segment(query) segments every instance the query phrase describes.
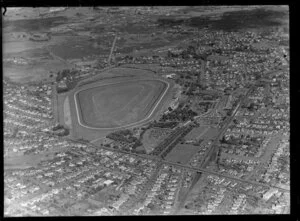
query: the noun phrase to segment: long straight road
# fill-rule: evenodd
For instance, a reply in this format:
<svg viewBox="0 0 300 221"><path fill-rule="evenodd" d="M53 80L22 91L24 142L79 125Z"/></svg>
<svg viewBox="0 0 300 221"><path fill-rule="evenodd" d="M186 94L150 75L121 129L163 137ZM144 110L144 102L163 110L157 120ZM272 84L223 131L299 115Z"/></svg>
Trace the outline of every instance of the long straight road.
<svg viewBox="0 0 300 221"><path fill-rule="evenodd" d="M159 162L166 164L175 166L189 170L210 174L212 174L241 182L245 182L250 184L263 186L267 187L271 187L279 189L283 191L289 192L289 190L275 186L267 184L265 184L253 181L246 180L238 178L212 171L204 169L203 166L209 159L216 149L216 145L219 141L219 140L223 135L234 118L241 105L243 104L244 100L248 97L250 93L254 88L254 86L252 86L242 98L233 112L233 114L226 121L224 125L219 134L211 145L212 148L210 150L206 155L204 159L206 159L205 160L200 167L200 168L180 164L171 162L166 160L164 160L159 157L143 154L139 154L127 152L128 151L117 150L101 146L101 148L111 151L127 154L138 157L146 159L150 159ZM99 148L100 147L90 143L90 145L95 146L93 147ZM177 135L176 137L175 141L177 139Z"/></svg>
<svg viewBox="0 0 300 221"><path fill-rule="evenodd" d="M235 177L233 177L229 175L223 174L209 170L204 169L176 163L161 159L161 158L149 155L144 154L140 154L132 153L120 150L113 149L108 147L101 146L100 148L119 153L127 154L133 156L141 158L153 160L159 162L157 163L161 163L174 166L185 169L193 171L198 172L209 174L212 174L218 176L223 177L241 182L249 183L249 184L261 186L270 187L276 188L286 192L289 192L289 190L275 186L267 184L265 184L253 181L246 180ZM99 146L92 144L89 145L96 147L94 148L99 148ZM88 143L82 142L80 142L86 144ZM75 142L79 142L81 141L77 141Z"/></svg>
<svg viewBox="0 0 300 221"><path fill-rule="evenodd" d="M148 192L153 186L158 176L163 164L162 163L158 163L154 172L151 176L147 182L142 188L139 193L138 192L135 196L130 198L127 202L123 203L121 207L120 207L122 212L121 212L120 216L122 213L126 213L122 215L131 215L136 208L135 206L140 202L147 197L146 195Z"/></svg>
<svg viewBox="0 0 300 221"><path fill-rule="evenodd" d="M187 169L187 170L191 170L196 172L200 172L208 174L212 174L218 176L223 177L240 182L248 183L254 185L262 186L270 188L270 187L275 188L276 188L285 192L289 192L290 190L282 188L272 185L261 183L253 181L246 180L235 177L233 177L229 175L223 174L209 170L204 169L200 168L196 168L191 166L185 165L183 165L167 161L163 160L165 161L161 161L166 164L175 166Z"/></svg>
<svg viewBox="0 0 300 221"><path fill-rule="evenodd" d="M117 36L116 34L111 48L110 54L108 60L107 64L108 63L109 66L110 64L111 58L114 50L116 41L117 40Z"/></svg>

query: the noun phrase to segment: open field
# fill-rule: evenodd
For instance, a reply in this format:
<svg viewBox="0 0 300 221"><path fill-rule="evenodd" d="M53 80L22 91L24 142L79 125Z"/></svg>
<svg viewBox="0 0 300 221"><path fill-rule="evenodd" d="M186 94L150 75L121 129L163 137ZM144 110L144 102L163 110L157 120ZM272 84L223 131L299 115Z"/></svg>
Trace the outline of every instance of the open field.
<svg viewBox="0 0 300 221"><path fill-rule="evenodd" d="M72 128L72 122L70 108L69 97L66 97L66 98L64 102L64 121L66 125L70 128Z"/></svg>
<svg viewBox="0 0 300 221"><path fill-rule="evenodd" d="M30 19L10 20L6 20L4 23L4 28L6 28L8 27L12 29L11 31L19 32L24 31L41 31L45 30L47 31L51 28L56 26L60 24L65 24L63 23L67 22L67 18L64 16L57 16L56 17L42 18L34 19Z"/></svg>
<svg viewBox="0 0 300 221"><path fill-rule="evenodd" d="M140 80L138 81L128 81L111 84L88 89L77 92L75 96L78 102L79 113L83 125L96 128L109 128L118 127L138 122L144 119L152 109L158 99L160 99L166 89L166 85L164 82L157 80Z"/></svg>
<svg viewBox="0 0 300 221"><path fill-rule="evenodd" d="M54 149L50 151L46 151L42 153L38 154L31 154L27 155L17 156L6 158L4 160L4 165L6 168L15 169L23 169L36 166L39 163L44 160L51 159L53 158L55 152L63 151L63 149L59 148L54 148Z"/></svg>
<svg viewBox="0 0 300 221"><path fill-rule="evenodd" d="M30 56L28 57L36 56L36 53L40 51L46 51L45 47L47 47L56 44L62 44L68 40L71 39L66 36L52 36L50 40L46 41L38 42L31 41L27 39L29 34L28 33L18 32L14 32L10 35L8 31L4 32L6 33L3 37L3 53L4 57L9 54L14 53L13 55L14 57L23 56ZM18 54L19 52L26 53L26 55L22 54ZM21 36L25 36L23 35L27 35L23 38L21 38Z"/></svg>
<svg viewBox="0 0 300 221"><path fill-rule="evenodd" d="M187 164L189 161L197 151L199 147L200 146L196 146L188 144L179 144L167 155L166 160L169 161L177 163L178 162L182 164Z"/></svg>
<svg viewBox="0 0 300 221"><path fill-rule="evenodd" d="M33 50L42 48L45 44L46 43L39 43L28 41L10 41L10 38L4 38L3 41L3 54L5 58L7 54L16 53L12 55L15 57L16 57L20 54L16 54L25 51L30 51L32 52ZM28 56L28 55L29 54L25 55Z"/></svg>
<svg viewBox="0 0 300 221"><path fill-rule="evenodd" d="M11 48L6 48L5 54L4 55L4 59L9 58L24 58L30 62L31 61L33 61L37 59L40 60L52 59L52 57L48 51L46 49L42 48L35 48L26 50L22 50L22 45L20 45L20 48L13 46L11 45L13 44L7 44L12 46ZM19 51L16 50L18 49Z"/></svg>
<svg viewBox="0 0 300 221"><path fill-rule="evenodd" d="M37 7L39 8L33 7L8 7L4 19L11 21L14 26L19 27L23 24L27 27L34 28L41 24L47 27L51 26L58 23L62 21L67 21L67 19L74 19L74 18L78 12L84 14L91 16L94 14L96 14L92 7L69 7L71 8L65 7L60 8L54 7L55 8L49 7ZM42 20L37 24L29 24L35 22L35 20ZM27 23L23 21L21 20L27 20ZM41 15L42 15L44 19L41 19ZM55 11L52 10L55 9Z"/></svg>
<svg viewBox="0 0 300 221"><path fill-rule="evenodd" d="M21 82L40 81L45 79L49 79L49 76L63 69L70 69L74 67L74 65L66 63L59 58L53 57L52 55L46 47L50 44L54 42L60 42L62 38L54 38L47 42L16 41L11 41L10 37L6 37L3 42L3 71L4 75L12 80L12 81Z"/></svg>
<svg viewBox="0 0 300 221"><path fill-rule="evenodd" d="M209 129L206 133L202 135L201 139L208 139L206 140L211 139L211 140L215 139L215 138L218 134L218 129L216 128L209 128Z"/></svg>
<svg viewBox="0 0 300 221"><path fill-rule="evenodd" d="M65 60L70 59L81 59L81 58L95 55L106 54L108 55L109 51L109 48L101 48L96 44L90 41L89 42L89 38L83 37L77 37L76 39L68 37L66 37L64 42L62 42L59 44L52 45L49 47L52 53L57 56Z"/></svg>
<svg viewBox="0 0 300 221"><path fill-rule="evenodd" d="M211 127L207 126L200 126L200 127L193 129L185 138L188 140L193 139L197 140L198 139L214 139L218 133L218 129L216 128Z"/></svg>
<svg viewBox="0 0 300 221"><path fill-rule="evenodd" d="M37 61L32 64L26 65L12 64L8 64L4 63L3 66L3 72L4 76L5 76L16 82L26 82L35 81L48 80L50 75L59 71L65 68L72 68L73 66L65 63L59 60L53 59L52 60L42 61Z"/></svg>
<svg viewBox="0 0 300 221"><path fill-rule="evenodd" d="M202 126L195 128L185 137L188 140L196 139L195 140L202 138L210 128L209 126Z"/></svg>
<svg viewBox="0 0 300 221"><path fill-rule="evenodd" d="M288 21L288 14L286 11L286 7L277 7L276 9L271 6L269 7L268 6L261 8L255 8L257 7L249 8L249 7L245 10L241 8L237 8L233 10L231 6L229 9L223 7L217 14L215 9L213 15L210 11L203 12L203 10L199 11L192 9L191 11L189 8L183 9L186 13L181 16L170 16L163 18L157 20L158 25L165 27L184 24L188 26L193 27L202 28L207 27L212 30L235 31L239 30L252 29L254 28L259 29L259 28L264 29L271 27L278 27L284 24L286 26L284 31L288 31L287 19Z"/></svg>
<svg viewBox="0 0 300 221"><path fill-rule="evenodd" d="M65 110L65 100L69 97L64 94L57 94L57 118L56 118L59 124L67 126L65 122L64 117L66 115ZM69 103L70 105L70 101L69 99ZM71 108L70 111L71 113Z"/></svg>
<svg viewBox="0 0 300 221"><path fill-rule="evenodd" d="M197 140L201 139L206 140L210 140L214 139L217 135L218 133L218 129L213 127L207 126L202 126L195 128L184 138L187 140Z"/></svg>
<svg viewBox="0 0 300 221"><path fill-rule="evenodd" d="M103 70L98 71L96 75L83 80L78 83L78 88L75 90L84 89L86 84L91 86L89 87L97 86L101 85L99 84L100 82L102 85L107 84L113 83L120 79L122 80L126 79L130 80L133 79L152 78L157 79L157 78L151 70L145 70L139 69L135 65L133 65L129 67L125 66L121 66L117 68L111 68Z"/></svg>
<svg viewBox="0 0 300 221"><path fill-rule="evenodd" d="M150 70L156 72L160 71L163 68L158 64L125 64L121 66L123 67L134 68L139 69L143 69Z"/></svg>

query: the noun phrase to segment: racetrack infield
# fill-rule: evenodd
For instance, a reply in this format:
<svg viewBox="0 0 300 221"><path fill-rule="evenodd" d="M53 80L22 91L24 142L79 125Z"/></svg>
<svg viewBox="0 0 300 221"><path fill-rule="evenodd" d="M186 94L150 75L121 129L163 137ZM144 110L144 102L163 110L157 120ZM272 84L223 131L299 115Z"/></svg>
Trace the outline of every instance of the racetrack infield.
<svg viewBox="0 0 300 221"><path fill-rule="evenodd" d="M154 110L169 86L169 83L157 79L139 80L124 81L93 87L78 91L75 93L74 98L76 101L79 124L84 127L96 129L112 129L120 127L124 127L141 122L150 118Z"/></svg>
<svg viewBox="0 0 300 221"><path fill-rule="evenodd" d="M172 80L162 78L152 71L132 68L119 67L117 68L111 68L100 72L95 76L93 76L82 81L72 90L59 96L58 96L59 110L59 122L63 125L67 126L64 120L64 115L63 105L66 97L69 97L70 110L71 114L72 128L70 131L70 139L83 139L88 140L94 143L108 134L117 130L143 126L154 120L158 120L161 113L162 113L167 109L172 98L175 92L174 83ZM124 126L110 128L108 129L92 127L84 125L89 122L82 122L81 110L78 108L79 104L78 99L75 99L79 93L92 88L98 88L97 90L100 94L103 92L107 93L105 87L115 84L122 83L114 87L119 88L124 92L125 91L132 95L132 93L126 84L130 83L130 87L135 87L134 91L142 93L150 98L150 94L156 94L153 90L159 89L156 96L160 98L155 101L150 99L140 100L136 98L127 106L133 107L132 102L140 106L139 116L135 119L126 118L127 122L123 122ZM99 126L102 122L94 118L93 122L95 126ZM164 85L163 81L170 87L163 89ZM148 107L142 107L149 101ZM143 88L151 90L143 92ZM136 121L131 124L126 124L131 121ZM127 100L129 102L130 96L127 96ZM100 113L108 112L108 109ZM102 98L103 93L101 97L99 94L98 98ZM112 104L111 107L112 107L118 104ZM140 121L137 121L142 118L145 118ZM155 108L153 107L153 103L155 104ZM162 93L161 96L158 94ZM123 85L126 81L127 83Z"/></svg>

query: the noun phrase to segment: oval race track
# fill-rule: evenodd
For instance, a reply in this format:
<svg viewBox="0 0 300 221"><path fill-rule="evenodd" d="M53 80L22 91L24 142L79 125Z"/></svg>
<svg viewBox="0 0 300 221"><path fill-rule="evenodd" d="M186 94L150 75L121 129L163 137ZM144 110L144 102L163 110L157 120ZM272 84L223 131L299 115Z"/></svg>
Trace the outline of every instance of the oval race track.
<svg viewBox="0 0 300 221"><path fill-rule="evenodd" d="M102 85L96 86L90 88L86 88L79 90L74 93L74 98L77 118L79 125L83 127L88 129L109 130L120 129L133 126L138 126L139 124L146 123L153 115L153 114L161 102L165 95L169 89L170 85L167 81L160 79L136 79L138 80L133 80L110 83ZM143 81L147 83L147 81L158 81L162 82L167 85L166 86L163 91L157 99L152 106L149 110L145 118L142 119L135 122L123 125L110 127L94 126L89 125L82 119L84 115L83 116L82 110L80 106L80 100L77 95L81 92L96 88L104 87L108 85L112 85L131 83L136 82L138 81ZM87 107L91 109L93 108L91 107ZM107 97L104 98L107 99Z"/></svg>

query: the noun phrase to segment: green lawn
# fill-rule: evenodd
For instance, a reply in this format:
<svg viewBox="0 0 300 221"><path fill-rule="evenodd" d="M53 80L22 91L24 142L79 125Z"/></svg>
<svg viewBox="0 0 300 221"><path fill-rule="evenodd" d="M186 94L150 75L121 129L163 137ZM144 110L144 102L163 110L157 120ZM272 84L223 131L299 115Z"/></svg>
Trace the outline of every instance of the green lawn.
<svg viewBox="0 0 300 221"><path fill-rule="evenodd" d="M195 155L199 147L200 146L196 146L188 144L179 144L175 147L174 147L172 151L167 155L166 160L171 161L176 163L187 164L191 158Z"/></svg>

